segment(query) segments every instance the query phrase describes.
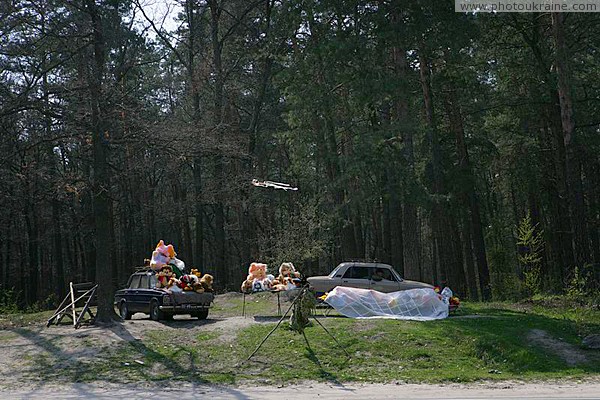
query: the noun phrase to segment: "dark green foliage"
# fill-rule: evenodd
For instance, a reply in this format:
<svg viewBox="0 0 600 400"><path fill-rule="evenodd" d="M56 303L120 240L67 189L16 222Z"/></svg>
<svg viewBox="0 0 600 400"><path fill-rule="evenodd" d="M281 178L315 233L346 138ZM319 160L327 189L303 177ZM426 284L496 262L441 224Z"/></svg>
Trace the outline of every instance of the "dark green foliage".
<svg viewBox="0 0 600 400"><path fill-rule="evenodd" d="M62 0L16 0L0 7L0 122L1 182L0 282L23 294L23 306L30 306L52 294L61 299L68 281L91 281L113 275L104 286L122 286L133 268L149 257L159 238L173 244L186 265L214 275L217 290L238 288L251 261L268 261L273 272L281 261L292 261L306 275L328 272L340 261L357 257L392 263L405 276L451 287L460 297L507 299L540 292L580 291L583 266L600 263L600 142L598 138L600 26L598 14L569 14L558 31L556 21L546 14L458 14L446 2L346 1L183 1L177 28L171 32L145 21L136 1L83 3L96 6L103 34L98 44L92 33L89 8ZM545 245L535 254L535 283L523 285L523 276L533 277L533 260L520 262L513 229L529 214L530 226L543 233ZM559 80L572 97L573 140L565 142L564 103L560 103ZM286 182L301 188L296 193L251 187L252 178ZM98 149L105 151L106 160L98 162Z"/></svg>

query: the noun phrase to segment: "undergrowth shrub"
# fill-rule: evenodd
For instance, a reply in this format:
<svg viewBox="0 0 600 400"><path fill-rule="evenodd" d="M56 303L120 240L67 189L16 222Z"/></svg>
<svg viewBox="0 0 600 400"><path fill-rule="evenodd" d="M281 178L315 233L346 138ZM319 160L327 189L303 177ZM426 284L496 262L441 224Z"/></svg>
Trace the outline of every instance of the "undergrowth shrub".
<svg viewBox="0 0 600 400"><path fill-rule="evenodd" d="M527 291L521 279L514 272L495 272L497 273L492 273L491 278L492 299L495 301L505 301L509 300L516 301L527 297Z"/></svg>
<svg viewBox="0 0 600 400"><path fill-rule="evenodd" d="M16 290L12 289L0 289L0 314L12 314L20 312L19 305L19 293L15 291Z"/></svg>
<svg viewBox="0 0 600 400"><path fill-rule="evenodd" d="M496 301L519 300L526 296L525 289L523 284L515 271L516 260L513 252L506 250L506 248L500 246L496 246L489 251L488 256L490 271L490 283L492 295L492 299Z"/></svg>
<svg viewBox="0 0 600 400"><path fill-rule="evenodd" d="M565 289L565 294L572 300L584 305L591 305L600 307L600 283L599 274L600 266L593 264L586 264L583 266L574 268L569 276Z"/></svg>
<svg viewBox="0 0 600 400"><path fill-rule="evenodd" d="M523 268L523 282L527 291L530 296L539 295L542 290L541 269L543 248L544 250L543 230L539 229L537 224L533 225L529 211L526 216L522 219L517 228L517 244L519 247L518 259Z"/></svg>

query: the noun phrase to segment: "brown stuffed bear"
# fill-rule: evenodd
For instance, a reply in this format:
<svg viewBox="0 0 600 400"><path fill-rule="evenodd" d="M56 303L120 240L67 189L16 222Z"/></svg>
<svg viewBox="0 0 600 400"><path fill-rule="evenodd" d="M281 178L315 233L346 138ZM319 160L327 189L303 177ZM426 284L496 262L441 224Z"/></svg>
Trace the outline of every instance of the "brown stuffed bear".
<svg viewBox="0 0 600 400"><path fill-rule="evenodd" d="M242 284L241 291L246 293L259 291L270 290L271 288L271 280L267 278L266 269L267 271L267 265L262 263L251 263L248 270L248 274L246 280Z"/></svg>
<svg viewBox="0 0 600 400"><path fill-rule="evenodd" d="M208 274L204 274L200 280L199 284L200 284L204 292L212 292L214 291L212 286L214 279L212 275Z"/></svg>

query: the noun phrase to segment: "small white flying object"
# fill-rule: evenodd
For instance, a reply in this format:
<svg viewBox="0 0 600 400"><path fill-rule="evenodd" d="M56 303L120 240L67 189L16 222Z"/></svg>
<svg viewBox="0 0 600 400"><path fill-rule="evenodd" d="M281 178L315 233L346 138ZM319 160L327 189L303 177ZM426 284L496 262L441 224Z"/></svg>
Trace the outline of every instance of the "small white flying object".
<svg viewBox="0 0 600 400"><path fill-rule="evenodd" d="M270 187L276 189L281 189L286 191L290 190L291 191L296 191L299 189L296 187L292 187L292 186L288 184L270 181L260 181L256 179L252 179L252 185L259 187Z"/></svg>

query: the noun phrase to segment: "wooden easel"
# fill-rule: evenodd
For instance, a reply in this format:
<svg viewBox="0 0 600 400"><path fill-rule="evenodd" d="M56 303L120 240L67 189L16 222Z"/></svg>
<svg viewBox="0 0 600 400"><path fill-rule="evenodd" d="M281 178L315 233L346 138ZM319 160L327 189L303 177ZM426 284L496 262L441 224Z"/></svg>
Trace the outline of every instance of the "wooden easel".
<svg viewBox="0 0 600 400"><path fill-rule="evenodd" d="M90 309L91 302L93 301L98 285L94 285L93 283L85 283L75 284L71 281L69 293L65 297L53 315L47 322L47 328L52 324L59 325L61 321L65 316L71 318L74 328L78 329L84 321L93 324L95 316ZM84 320L86 313L90 316L89 320ZM83 305L78 306L78 302ZM77 309L81 306L81 310Z"/></svg>

